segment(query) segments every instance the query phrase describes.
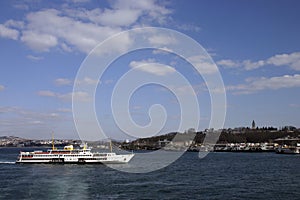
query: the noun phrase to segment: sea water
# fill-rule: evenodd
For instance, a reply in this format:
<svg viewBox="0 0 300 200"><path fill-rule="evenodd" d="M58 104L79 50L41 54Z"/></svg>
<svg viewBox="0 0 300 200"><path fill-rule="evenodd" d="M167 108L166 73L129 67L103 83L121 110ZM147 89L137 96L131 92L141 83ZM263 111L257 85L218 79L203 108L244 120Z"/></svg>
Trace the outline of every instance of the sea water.
<svg viewBox="0 0 300 200"><path fill-rule="evenodd" d="M199 159L197 152L187 152L179 159L170 165L164 168L153 172L136 174L121 172L110 168L105 165L49 164L14 164L20 150L29 150L31 149L9 148L0 148L0 199L300 199L300 155L283 155L272 153L210 153L202 159Z"/></svg>

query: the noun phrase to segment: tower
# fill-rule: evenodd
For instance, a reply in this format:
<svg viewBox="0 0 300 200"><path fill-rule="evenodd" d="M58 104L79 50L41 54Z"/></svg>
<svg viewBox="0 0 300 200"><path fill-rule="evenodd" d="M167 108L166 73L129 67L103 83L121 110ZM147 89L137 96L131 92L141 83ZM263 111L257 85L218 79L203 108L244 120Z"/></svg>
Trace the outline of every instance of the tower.
<svg viewBox="0 0 300 200"><path fill-rule="evenodd" d="M252 129L255 129L256 127L254 119L252 122Z"/></svg>

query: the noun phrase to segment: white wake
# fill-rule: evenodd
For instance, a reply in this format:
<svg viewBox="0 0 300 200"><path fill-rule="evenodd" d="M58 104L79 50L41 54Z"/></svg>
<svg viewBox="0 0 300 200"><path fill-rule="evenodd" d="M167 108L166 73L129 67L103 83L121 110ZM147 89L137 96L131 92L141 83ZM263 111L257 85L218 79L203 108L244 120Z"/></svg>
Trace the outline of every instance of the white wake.
<svg viewBox="0 0 300 200"><path fill-rule="evenodd" d="M15 164L15 162L9 161L0 161L0 164Z"/></svg>

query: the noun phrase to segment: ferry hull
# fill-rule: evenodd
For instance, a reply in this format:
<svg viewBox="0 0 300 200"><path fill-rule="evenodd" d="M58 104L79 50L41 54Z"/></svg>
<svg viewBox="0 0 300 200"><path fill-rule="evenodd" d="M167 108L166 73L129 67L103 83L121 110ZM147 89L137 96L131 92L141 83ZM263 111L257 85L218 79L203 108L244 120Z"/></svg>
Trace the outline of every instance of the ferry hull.
<svg viewBox="0 0 300 200"><path fill-rule="evenodd" d="M16 163L24 163L29 164L33 163L56 164L83 164L87 163L96 164L127 163L134 157L134 154L117 154L113 152L107 152L109 153L101 152L91 152L91 149L86 148L86 146L82 149L73 149L73 145L69 145L64 147L64 149L59 149L53 148L45 152L40 150L31 152L20 152Z"/></svg>
<svg viewBox="0 0 300 200"><path fill-rule="evenodd" d="M300 147L295 147L293 148L280 148L276 149L276 153L281 154L300 154Z"/></svg>
<svg viewBox="0 0 300 200"><path fill-rule="evenodd" d="M64 158L44 159L24 159L20 158L15 162L21 164L21 163L26 164L124 164L129 162L134 156L134 154L128 154L126 155L117 155L112 157L108 157L104 158L102 157L96 158L98 157L88 158L84 158L72 159Z"/></svg>

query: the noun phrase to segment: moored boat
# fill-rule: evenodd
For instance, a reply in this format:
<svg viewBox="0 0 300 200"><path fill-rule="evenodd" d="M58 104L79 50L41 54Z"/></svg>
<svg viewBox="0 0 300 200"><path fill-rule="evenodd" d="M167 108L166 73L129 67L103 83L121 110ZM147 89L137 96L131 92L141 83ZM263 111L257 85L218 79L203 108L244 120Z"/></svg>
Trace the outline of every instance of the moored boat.
<svg viewBox="0 0 300 200"><path fill-rule="evenodd" d="M278 143L278 145L275 150L277 152L275 153L286 154L300 154L300 138L295 138L287 136L288 137L283 138L279 138L274 141L277 143Z"/></svg>
<svg viewBox="0 0 300 200"><path fill-rule="evenodd" d="M283 154L300 154L300 145L298 146L299 145L295 146L289 146L286 145L282 146L278 146L280 147L276 148L276 151L275 149L276 153Z"/></svg>

